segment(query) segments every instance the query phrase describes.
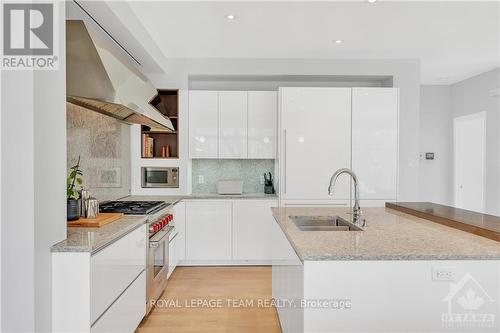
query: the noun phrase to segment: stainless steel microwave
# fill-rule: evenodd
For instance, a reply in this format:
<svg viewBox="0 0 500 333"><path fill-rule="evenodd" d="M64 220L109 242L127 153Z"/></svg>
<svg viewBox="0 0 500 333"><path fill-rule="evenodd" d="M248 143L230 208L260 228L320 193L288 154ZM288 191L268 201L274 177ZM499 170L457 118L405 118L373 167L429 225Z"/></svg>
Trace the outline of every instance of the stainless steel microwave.
<svg viewBox="0 0 500 333"><path fill-rule="evenodd" d="M179 188L179 171L177 167L142 167L142 188Z"/></svg>

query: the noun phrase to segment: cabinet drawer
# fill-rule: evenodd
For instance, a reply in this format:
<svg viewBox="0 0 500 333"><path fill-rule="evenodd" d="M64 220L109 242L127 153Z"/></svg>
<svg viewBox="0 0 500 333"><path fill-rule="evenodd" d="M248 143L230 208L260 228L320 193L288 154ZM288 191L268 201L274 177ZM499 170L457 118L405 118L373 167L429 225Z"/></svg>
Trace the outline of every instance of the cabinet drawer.
<svg viewBox="0 0 500 333"><path fill-rule="evenodd" d="M146 233L146 224L130 233L91 257L91 324L106 310L145 268L146 260L146 246L147 242Z"/></svg>
<svg viewBox="0 0 500 333"><path fill-rule="evenodd" d="M146 273L144 270L140 275L125 291L116 301L99 319L91 328L91 333L97 333L104 332L108 333L113 332L126 333L128 332L133 333L146 313Z"/></svg>

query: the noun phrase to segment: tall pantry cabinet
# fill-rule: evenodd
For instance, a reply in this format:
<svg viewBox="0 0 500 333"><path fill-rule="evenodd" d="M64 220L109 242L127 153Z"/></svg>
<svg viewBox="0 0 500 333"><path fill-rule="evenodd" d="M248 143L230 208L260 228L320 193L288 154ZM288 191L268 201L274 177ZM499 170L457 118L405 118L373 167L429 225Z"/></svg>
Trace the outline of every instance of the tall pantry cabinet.
<svg viewBox="0 0 500 333"><path fill-rule="evenodd" d="M350 168L357 174L360 184L360 196L365 205L381 205L384 201L397 199L398 156L398 113L399 93L397 88L343 88L287 87L280 89L280 196L283 204L323 204L348 206L352 198L350 177L343 175L339 177L333 197L328 196L328 187L331 176L338 168Z"/></svg>
<svg viewBox="0 0 500 333"><path fill-rule="evenodd" d="M361 199L368 200L380 200L384 201L397 199L398 151L398 103L399 97L398 90L394 88L352 88L352 168L359 178L360 194Z"/></svg>
<svg viewBox="0 0 500 333"><path fill-rule="evenodd" d="M281 123L282 127L281 158L281 199L330 199L327 192L329 178L336 169L350 167L351 149L351 88L300 88L292 87L280 89L281 103ZM337 188L336 198L348 201L350 194L350 186L347 178L341 178Z"/></svg>

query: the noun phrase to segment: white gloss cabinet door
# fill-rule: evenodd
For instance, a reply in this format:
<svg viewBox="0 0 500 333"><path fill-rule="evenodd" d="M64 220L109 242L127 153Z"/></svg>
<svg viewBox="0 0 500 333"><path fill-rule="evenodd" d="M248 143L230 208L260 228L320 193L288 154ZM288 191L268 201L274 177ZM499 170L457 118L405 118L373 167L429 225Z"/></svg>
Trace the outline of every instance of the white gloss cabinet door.
<svg viewBox="0 0 500 333"><path fill-rule="evenodd" d="M90 333L131 333L135 332L139 324L145 315L146 313L146 272L144 271L139 276L107 310L97 321L91 328Z"/></svg>
<svg viewBox="0 0 500 333"><path fill-rule="evenodd" d="M282 199L330 200L335 199L350 199L350 180L346 175L339 177L333 198L328 195L328 186L330 178L337 169L351 167L351 88L316 88L289 87L280 89L281 101L281 164L281 183L280 190Z"/></svg>
<svg viewBox="0 0 500 333"><path fill-rule="evenodd" d="M248 91L248 158L253 159L275 159L276 155L277 141L276 142L277 126L278 110L277 91Z"/></svg>
<svg viewBox="0 0 500 333"><path fill-rule="evenodd" d="M233 205L233 260L266 261L271 261L272 257L272 244L274 240L272 230L273 224L276 224L272 215L271 207L278 207L277 201L271 200L260 201L246 200L234 200Z"/></svg>
<svg viewBox="0 0 500 333"><path fill-rule="evenodd" d="M398 150L398 116L399 92L397 88L353 88L352 109L352 168L359 178L360 186L360 198L367 200L375 199L382 200L397 199Z"/></svg>
<svg viewBox="0 0 500 333"><path fill-rule="evenodd" d="M190 158L218 158L218 91L189 91L189 154Z"/></svg>
<svg viewBox="0 0 500 333"><path fill-rule="evenodd" d="M188 201L186 204L186 260L191 261L205 261L230 260L232 256L231 245L231 231L232 217L231 215L232 205L230 201L198 201L194 202Z"/></svg>
<svg viewBox="0 0 500 333"><path fill-rule="evenodd" d="M91 322L93 323L119 296L136 277L145 269L146 261L146 247L147 243L146 226L143 225L91 257Z"/></svg>
<svg viewBox="0 0 500 333"><path fill-rule="evenodd" d="M175 204L172 210L172 213L174 217L174 222L175 228L178 233L176 247L176 252L177 262L181 262L185 260L186 231L186 205L184 201L182 201Z"/></svg>
<svg viewBox="0 0 500 333"><path fill-rule="evenodd" d="M219 101L219 158L247 158L247 91L220 91L218 95Z"/></svg>

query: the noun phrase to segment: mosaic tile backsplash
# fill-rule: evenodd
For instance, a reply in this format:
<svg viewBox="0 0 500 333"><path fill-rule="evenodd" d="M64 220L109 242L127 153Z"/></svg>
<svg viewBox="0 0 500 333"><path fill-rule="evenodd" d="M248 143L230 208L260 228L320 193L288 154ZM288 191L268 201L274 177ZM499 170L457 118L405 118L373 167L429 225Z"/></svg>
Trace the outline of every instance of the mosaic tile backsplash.
<svg viewBox="0 0 500 333"><path fill-rule="evenodd" d="M219 180L244 180L243 189L244 193L264 193L264 185L261 185L260 178L264 173L271 172L274 179L275 164L275 160L226 160L196 159L192 161L192 192L195 194L202 194L217 193L217 185ZM204 183L199 185L198 181L201 174L204 178Z"/></svg>
<svg viewBox="0 0 500 333"><path fill-rule="evenodd" d="M131 186L130 181L130 126L114 119L84 108L67 103L67 165L68 169L76 163L81 155L81 168L83 172L84 188L88 189L99 201L117 199L129 195Z"/></svg>

